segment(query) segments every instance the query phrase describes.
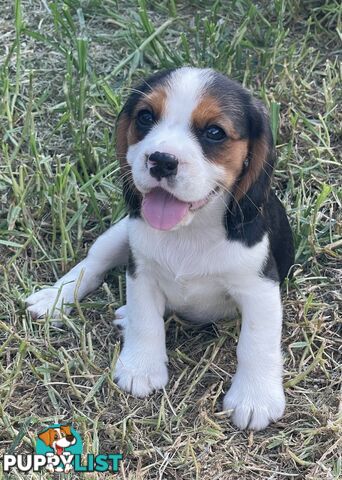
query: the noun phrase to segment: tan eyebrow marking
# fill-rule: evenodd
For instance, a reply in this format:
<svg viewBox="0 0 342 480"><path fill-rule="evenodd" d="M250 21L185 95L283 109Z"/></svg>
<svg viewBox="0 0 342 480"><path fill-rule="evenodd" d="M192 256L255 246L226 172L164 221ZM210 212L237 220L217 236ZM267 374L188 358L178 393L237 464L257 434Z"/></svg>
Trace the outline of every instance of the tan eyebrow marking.
<svg viewBox="0 0 342 480"><path fill-rule="evenodd" d="M224 129L228 137L227 141L213 150L212 153L208 152L206 155L210 161L222 167L225 171L224 184L229 188L235 183L241 172L243 167L243 163L248 153L248 139L242 139L234 127L233 120L224 112L223 112L218 100L213 95L205 95L194 110L192 114L192 119L193 125L197 128L204 128L209 125L214 124Z"/></svg>
<svg viewBox="0 0 342 480"><path fill-rule="evenodd" d="M210 95L206 95L201 99L199 103L193 111L191 117L191 121L194 126L199 128L203 128L208 125L213 124L217 125L224 129L228 137L234 140L241 139L238 133L234 127L232 120L223 112L221 107L219 103L216 98Z"/></svg>
<svg viewBox="0 0 342 480"><path fill-rule="evenodd" d="M166 89L162 86L158 86L150 92L142 97L138 102L134 111L136 112L145 108L152 109L154 115L158 118L162 117L165 112L167 93Z"/></svg>

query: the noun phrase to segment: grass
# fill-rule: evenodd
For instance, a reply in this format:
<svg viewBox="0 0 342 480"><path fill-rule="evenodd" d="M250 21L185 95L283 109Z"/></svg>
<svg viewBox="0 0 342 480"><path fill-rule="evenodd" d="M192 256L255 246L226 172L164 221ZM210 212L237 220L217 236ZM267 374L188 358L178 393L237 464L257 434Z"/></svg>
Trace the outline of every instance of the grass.
<svg viewBox="0 0 342 480"><path fill-rule="evenodd" d="M340 210L341 159L338 152L341 117L339 110L341 9L338 1L280 0L255 2L244 0L206 2L83 0L51 1L3 0L0 21L0 380L0 455L6 452L32 452L37 431L51 423L72 421L82 435L87 453L124 452L125 460L118 478L127 479L339 479L342 468L339 456L341 432L340 379L340 326L337 308L340 304L341 229L338 217ZM266 103L271 113L273 132L277 142L278 163L274 183L292 221L297 253L293 279L283 288L284 312L283 342L287 407L284 418L261 433L239 432L220 411L223 394L235 369L235 351L239 327L238 322L224 322L206 329L193 328L173 316L166 321L171 380L166 390L141 401L120 392L110 377L120 348L118 333L111 324L115 308L124 302L124 272L112 272L98 291L85 299L65 321L65 328L51 328L48 319L32 320L25 311L24 300L29 293L53 282L81 258L98 235L124 215L113 134L115 119L131 87L136 80L160 68L186 64L213 67L241 82ZM49 474L31 474L29 478L49 478ZM10 478L28 478L14 472Z"/></svg>

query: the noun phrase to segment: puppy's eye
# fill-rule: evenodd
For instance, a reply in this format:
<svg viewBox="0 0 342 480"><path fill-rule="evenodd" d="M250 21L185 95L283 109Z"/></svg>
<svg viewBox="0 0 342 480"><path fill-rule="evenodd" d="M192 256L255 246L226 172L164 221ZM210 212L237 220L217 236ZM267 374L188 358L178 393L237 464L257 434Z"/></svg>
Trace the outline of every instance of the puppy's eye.
<svg viewBox="0 0 342 480"><path fill-rule="evenodd" d="M218 142L222 141L226 138L226 134L222 128L215 125L209 125L204 132L205 139L209 141L210 142Z"/></svg>
<svg viewBox="0 0 342 480"><path fill-rule="evenodd" d="M137 121L138 125L144 128L152 126L155 120L153 114L148 110L142 110L138 112L137 117Z"/></svg>

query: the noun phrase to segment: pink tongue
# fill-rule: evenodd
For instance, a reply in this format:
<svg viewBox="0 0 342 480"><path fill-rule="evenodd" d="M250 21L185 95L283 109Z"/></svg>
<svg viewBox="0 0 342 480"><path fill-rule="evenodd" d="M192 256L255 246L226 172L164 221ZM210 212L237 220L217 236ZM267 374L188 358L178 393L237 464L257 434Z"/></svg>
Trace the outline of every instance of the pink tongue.
<svg viewBox="0 0 342 480"><path fill-rule="evenodd" d="M142 211L145 219L152 227L161 230L169 230L176 226L182 220L189 210L191 204L179 200L161 188L155 188L145 196L142 205Z"/></svg>
<svg viewBox="0 0 342 480"><path fill-rule="evenodd" d="M59 454L59 456L63 454L63 448L57 445L56 448L56 452L58 456Z"/></svg>

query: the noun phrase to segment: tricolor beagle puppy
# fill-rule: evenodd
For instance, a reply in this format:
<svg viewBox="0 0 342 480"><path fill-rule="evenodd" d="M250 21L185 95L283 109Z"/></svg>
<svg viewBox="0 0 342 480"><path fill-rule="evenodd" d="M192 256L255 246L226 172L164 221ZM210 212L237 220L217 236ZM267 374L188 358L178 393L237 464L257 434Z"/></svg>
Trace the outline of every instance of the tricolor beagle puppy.
<svg viewBox="0 0 342 480"><path fill-rule="evenodd" d="M235 315L236 306L242 314L242 327L237 350L238 366L230 388L224 397L223 408L233 410L232 421L240 428L262 429L283 415L285 404L282 380L281 330L282 326L282 308L279 287L294 261L292 233L283 207L270 187L275 157L275 152L268 117L264 106L239 85L213 70L184 67L159 73L149 78L132 91L118 119L117 132L117 153L122 169L123 189L129 215L108 230L94 243L87 257L52 287L40 291L28 297L29 311L35 316L56 313L65 305L64 311L69 311L76 295L81 298L100 284L106 271L119 264L127 264L127 305L117 311L118 322L124 327L124 344L116 365L115 378L120 387L138 397L145 397L156 389L162 389L168 383L167 354L165 344L164 315L172 310L193 322L212 322Z"/></svg>

